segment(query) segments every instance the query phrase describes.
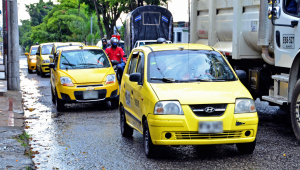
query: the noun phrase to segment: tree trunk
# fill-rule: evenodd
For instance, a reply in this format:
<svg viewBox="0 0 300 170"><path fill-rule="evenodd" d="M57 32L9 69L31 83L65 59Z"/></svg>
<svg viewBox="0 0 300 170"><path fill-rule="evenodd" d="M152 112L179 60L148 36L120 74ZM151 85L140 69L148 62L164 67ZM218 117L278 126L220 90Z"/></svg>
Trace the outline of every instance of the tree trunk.
<svg viewBox="0 0 300 170"><path fill-rule="evenodd" d="M104 37L104 33L102 23L101 25L101 20L99 12L97 5L97 4L96 0L94 0L94 4L98 19L98 23L97 21L99 27L101 39L102 38Z"/></svg>

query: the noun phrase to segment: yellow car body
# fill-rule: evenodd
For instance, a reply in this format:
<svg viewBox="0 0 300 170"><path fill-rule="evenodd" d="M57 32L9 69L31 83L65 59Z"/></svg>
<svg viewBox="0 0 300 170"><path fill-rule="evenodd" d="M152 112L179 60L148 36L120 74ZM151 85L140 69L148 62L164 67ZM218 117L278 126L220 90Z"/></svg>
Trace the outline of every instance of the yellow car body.
<svg viewBox="0 0 300 170"><path fill-rule="evenodd" d="M29 53L25 53L27 57L28 68L28 72L31 73L32 73L33 70L36 70L36 61L37 63L36 56L36 52L38 48L38 45L34 45L32 46L31 47Z"/></svg>
<svg viewBox="0 0 300 170"><path fill-rule="evenodd" d="M51 55L55 55L53 54L57 53L58 49L66 47L74 46L78 46L78 47L83 45L84 47L84 44L79 42L55 42L57 43L53 43L53 49L52 47ZM53 59L51 57L50 59L50 63L53 63Z"/></svg>
<svg viewBox="0 0 300 170"><path fill-rule="evenodd" d="M145 128L149 128L151 139L151 145L201 145L224 144L249 143L254 142L254 147L257 132L258 122L257 112L235 114L235 104L237 99L253 100L251 95L237 77L235 81L205 82L171 83L149 82L150 74L147 67L154 66L156 62L150 63L149 54L157 52L180 50L198 50L213 51L219 53L227 64L236 78L236 74L222 54L207 46L195 44L171 44L169 45L151 45L137 48L133 50L127 62L124 72L120 88L120 113L122 122L122 115L125 114L123 131L121 131L123 136L128 136L132 135L130 128L134 129L143 134L145 140ZM180 103L184 115L162 115L154 114L156 103L164 101L175 101ZM219 104L226 104L223 114L216 116L202 116L196 115L197 107L212 105L216 106ZM199 133L200 122L207 122L212 123L209 121L218 121L223 123L223 133ZM141 79L139 83L129 80L134 73L140 73ZM139 71L139 61L143 65L144 69ZM136 57L137 63L132 59ZM157 59L161 56L157 54ZM157 67L154 69L162 70ZM148 122L147 126L143 123ZM178 67L184 67L183 64ZM203 107L202 111L206 110Z"/></svg>
<svg viewBox="0 0 300 170"><path fill-rule="evenodd" d="M104 51L98 47L92 46L74 46L72 47L65 47L58 50L57 55L54 59L54 63L51 63L51 75L50 79L52 92L52 101L56 104L57 110L62 111L65 103L80 103L99 102L103 102L110 101L113 108L114 107L118 107L119 99L119 87L118 83L116 79L114 70L109 59ZM72 52L93 51L93 50L98 52L105 58L106 66L105 68L73 68L72 63L77 63L83 61L78 59L81 55L78 55L72 56L74 60L68 59L67 54ZM84 99L84 94L90 92L98 92L98 98L88 99ZM71 85L62 83L62 78L67 78L71 80ZM114 76L115 80L108 83L107 80L108 75ZM84 59L88 60L87 56L82 55ZM65 65L67 61L69 65ZM68 60L64 60L65 57Z"/></svg>
<svg viewBox="0 0 300 170"><path fill-rule="evenodd" d="M45 76L46 73L50 73L49 64L50 64L50 60L49 55L50 57L53 46L53 43L43 43L39 45L38 50L36 55L37 61L36 67L37 73L38 75Z"/></svg>

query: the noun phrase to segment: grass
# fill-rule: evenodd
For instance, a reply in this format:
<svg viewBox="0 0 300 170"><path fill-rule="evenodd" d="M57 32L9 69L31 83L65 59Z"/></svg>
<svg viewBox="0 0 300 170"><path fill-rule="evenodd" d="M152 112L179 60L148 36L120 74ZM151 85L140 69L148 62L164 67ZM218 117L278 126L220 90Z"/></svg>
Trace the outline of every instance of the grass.
<svg viewBox="0 0 300 170"><path fill-rule="evenodd" d="M28 141L30 136L29 134L28 134L24 131L21 135L20 134L18 138L17 136L17 141L20 142L23 147L27 147L28 145L26 141Z"/></svg>

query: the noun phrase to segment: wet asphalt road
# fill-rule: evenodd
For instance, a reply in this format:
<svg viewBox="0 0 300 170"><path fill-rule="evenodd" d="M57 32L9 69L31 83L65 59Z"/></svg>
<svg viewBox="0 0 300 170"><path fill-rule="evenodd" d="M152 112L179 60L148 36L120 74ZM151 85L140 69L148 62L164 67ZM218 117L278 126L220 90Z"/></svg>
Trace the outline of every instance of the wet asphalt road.
<svg viewBox="0 0 300 170"><path fill-rule="evenodd" d="M110 109L110 104L72 104L66 105L66 111L58 115L51 99L49 76L43 78L35 74L28 74L27 69L27 62L25 56L20 56L21 81L26 119L25 126L26 130L32 137L30 144L34 153L33 161L38 169L152 169L300 169L300 145L294 136L291 128L289 124L287 113L276 107L269 106L267 102L256 101L257 109L259 114L260 120L257 137L257 142L256 149L252 155L240 155L234 145L194 146L186 146L174 147L166 146L160 147L157 158L153 159L147 159L144 154L142 146L142 135L135 131L132 138L123 138L120 133L118 109Z"/></svg>

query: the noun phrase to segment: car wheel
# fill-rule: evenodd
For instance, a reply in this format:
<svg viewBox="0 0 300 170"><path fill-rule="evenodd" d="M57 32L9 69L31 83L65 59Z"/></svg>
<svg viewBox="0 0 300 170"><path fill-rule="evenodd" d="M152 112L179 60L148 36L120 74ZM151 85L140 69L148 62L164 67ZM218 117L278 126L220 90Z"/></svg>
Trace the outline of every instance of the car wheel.
<svg viewBox="0 0 300 170"><path fill-rule="evenodd" d="M64 102L58 99L58 96L56 91L55 102L56 108L58 112L62 112L64 109Z"/></svg>
<svg viewBox="0 0 300 170"><path fill-rule="evenodd" d="M30 73L30 74L34 72L28 68L28 73Z"/></svg>
<svg viewBox="0 0 300 170"><path fill-rule="evenodd" d="M131 128L126 122L126 120L125 113L123 105L120 109L120 123L121 133L123 137L132 137L133 133L133 128Z"/></svg>
<svg viewBox="0 0 300 170"><path fill-rule="evenodd" d="M57 104L55 102L55 94L54 96L52 85L51 86L51 95L53 104Z"/></svg>
<svg viewBox="0 0 300 170"><path fill-rule="evenodd" d="M256 144L256 140L252 141L254 142L246 143L237 143L236 146L238 150L241 154L252 154L255 148Z"/></svg>
<svg viewBox="0 0 300 170"><path fill-rule="evenodd" d="M114 108L114 109L119 107L119 100L112 100L110 101L111 103L111 107Z"/></svg>
<svg viewBox="0 0 300 170"><path fill-rule="evenodd" d="M45 74L41 69L41 77L45 77L46 72Z"/></svg>
<svg viewBox="0 0 300 170"><path fill-rule="evenodd" d="M37 75L40 75L40 72L37 66L36 71Z"/></svg>
<svg viewBox="0 0 300 170"><path fill-rule="evenodd" d="M121 84L122 76L119 70L117 72L117 79L119 84Z"/></svg>
<svg viewBox="0 0 300 170"><path fill-rule="evenodd" d="M293 130L295 135L299 142L300 140L300 80L298 80L294 88L292 95L291 105L290 110L290 116Z"/></svg>
<svg viewBox="0 0 300 170"><path fill-rule="evenodd" d="M154 152L155 150L155 145L153 145L151 138L149 129L147 120L145 120L143 124L143 137L144 151L147 158L150 158L155 156Z"/></svg>

